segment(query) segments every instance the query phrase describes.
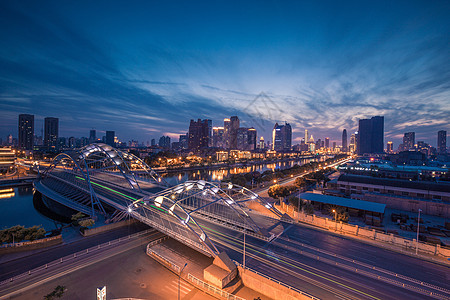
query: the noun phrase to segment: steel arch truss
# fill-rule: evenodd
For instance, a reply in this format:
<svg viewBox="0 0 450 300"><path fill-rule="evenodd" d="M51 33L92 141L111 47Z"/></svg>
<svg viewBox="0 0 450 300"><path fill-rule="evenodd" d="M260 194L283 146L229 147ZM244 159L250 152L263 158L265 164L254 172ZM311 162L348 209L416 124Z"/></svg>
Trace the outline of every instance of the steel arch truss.
<svg viewBox="0 0 450 300"><path fill-rule="evenodd" d="M92 175L99 178L101 180L103 176L106 181L110 182L114 179L114 183L120 186L134 190L141 191L141 187L138 180L155 184L159 186L168 186L164 179L162 178L144 162L141 159L130 153L124 152L102 143L95 143L86 146L78 150L78 159L84 159Z"/></svg>
<svg viewBox="0 0 450 300"><path fill-rule="evenodd" d="M90 207L90 214L92 218L96 218L96 211L102 214L106 214L105 210L98 198L91 184L89 169L85 160L78 160L71 155L65 153L61 153L54 158L51 164L40 176L41 183L53 190L61 196L74 202L75 203L71 207L76 210L80 210L79 207Z"/></svg>
<svg viewBox="0 0 450 300"><path fill-rule="evenodd" d="M180 184L134 202L129 208L129 212L133 211L140 215L150 219L163 218L170 222L170 226L179 225L186 227L187 232L180 235L189 236L191 240L197 241L207 248L210 253L214 254L215 247L196 219L201 218L205 218L242 229L249 230L259 234L266 235L256 224L249 215L243 208L242 203L248 201L256 201L260 203L277 215L281 217L283 215L269 203L260 197L255 193L243 187L229 183L213 183L200 180L196 181L190 181ZM163 219L159 220L164 223Z"/></svg>
<svg viewBox="0 0 450 300"><path fill-rule="evenodd" d="M127 212L133 217L144 223L149 224L183 243L193 246L207 255L214 257L220 253L214 244L209 238L203 229L194 218L191 217L190 213L174 200L164 195L147 196L136 201L129 206Z"/></svg>

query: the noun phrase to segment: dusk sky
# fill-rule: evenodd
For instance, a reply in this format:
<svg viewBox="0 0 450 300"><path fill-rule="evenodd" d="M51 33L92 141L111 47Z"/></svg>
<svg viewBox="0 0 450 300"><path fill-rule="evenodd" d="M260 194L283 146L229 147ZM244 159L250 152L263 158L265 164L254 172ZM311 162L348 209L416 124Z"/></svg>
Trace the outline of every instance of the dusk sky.
<svg viewBox="0 0 450 300"><path fill-rule="evenodd" d="M137 140L145 142L163 135L174 137L187 132L190 119L208 118L213 120L213 126L223 126L223 118L238 115L243 127L254 127L268 140L274 123L287 121L292 124L294 144L299 142L306 128L317 138L327 137L338 142L344 127L350 133L357 130L358 119L379 115L385 116L385 142L392 139L396 150L405 131L416 131L416 140L423 140L436 147L437 130L450 130L450 1L183 1L0 1L0 137L4 140L9 133L17 137L18 114L25 113L35 114L35 133L40 136L44 117L51 116L60 118L60 136L88 136L90 129L96 129L100 137L105 130L114 130L121 141Z"/></svg>

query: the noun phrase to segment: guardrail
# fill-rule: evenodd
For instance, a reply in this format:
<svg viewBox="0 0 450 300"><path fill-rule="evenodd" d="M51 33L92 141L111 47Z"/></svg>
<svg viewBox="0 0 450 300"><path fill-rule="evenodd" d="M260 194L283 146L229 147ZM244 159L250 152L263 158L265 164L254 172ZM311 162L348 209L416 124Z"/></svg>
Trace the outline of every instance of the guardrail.
<svg viewBox="0 0 450 300"><path fill-rule="evenodd" d="M196 278L196 277L189 273L188 276L188 280L198 287L202 290L215 296L219 296L225 298L223 299L236 300L245 300L244 298L231 294L228 292L205 282L200 279Z"/></svg>
<svg viewBox="0 0 450 300"><path fill-rule="evenodd" d="M160 243L164 240L168 238L167 236L165 237L157 240L148 244L147 247L147 255L154 257L158 260L162 261L164 264L173 270L178 274L180 274L180 272L181 268L174 262L170 259L163 256L157 252L150 248L153 246Z"/></svg>
<svg viewBox="0 0 450 300"><path fill-rule="evenodd" d="M157 231L153 229L147 229L147 230L139 232L111 241L103 243L69 255L63 257L46 264L33 269L0 282L0 286L25 278L29 276L38 272L44 271L61 264L65 262L73 261L81 257L85 256L89 253L94 253L106 247L119 244L120 242L148 234L149 233Z"/></svg>
<svg viewBox="0 0 450 300"><path fill-rule="evenodd" d="M311 299L318 300L320 300L320 298L318 298L305 292L300 290L285 283L275 279L265 274L259 272L246 266L245 268L242 264L241 264L238 262L233 260L233 261L236 265L241 267L241 268L249 270L254 273L267 279L274 282L287 288Z"/></svg>

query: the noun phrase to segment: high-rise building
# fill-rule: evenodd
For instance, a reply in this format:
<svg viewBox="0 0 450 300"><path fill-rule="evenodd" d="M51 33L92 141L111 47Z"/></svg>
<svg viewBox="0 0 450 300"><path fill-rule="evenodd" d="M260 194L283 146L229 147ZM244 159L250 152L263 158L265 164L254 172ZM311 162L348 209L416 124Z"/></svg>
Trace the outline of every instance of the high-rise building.
<svg viewBox="0 0 450 300"><path fill-rule="evenodd" d="M225 149L229 149L230 147L230 136L231 126L231 122L229 118L225 118L224 121L224 147Z"/></svg>
<svg viewBox="0 0 450 300"><path fill-rule="evenodd" d="M415 132L406 132L408 133L404 133L403 142L403 150L407 151L408 150L413 149L415 144Z"/></svg>
<svg viewBox="0 0 450 300"><path fill-rule="evenodd" d="M278 151L287 151L291 150L292 144L292 129L290 125L291 124L285 123L285 125L280 125L276 123L273 129L272 136L272 149Z"/></svg>
<svg viewBox="0 0 450 300"><path fill-rule="evenodd" d="M171 146L171 140L169 136L162 136L161 138L160 136L159 142L159 146L164 149L169 150Z"/></svg>
<svg viewBox="0 0 450 300"><path fill-rule="evenodd" d="M345 128L342 133L342 152L346 152L348 151L347 144L347 132Z"/></svg>
<svg viewBox="0 0 450 300"><path fill-rule="evenodd" d="M44 120L44 146L49 147L56 147L57 145L58 136L59 130L59 118L47 117Z"/></svg>
<svg viewBox="0 0 450 300"><path fill-rule="evenodd" d="M243 127L237 129L237 149L240 150L249 150L251 151L256 149L256 143L257 133L256 129L252 128L241 128Z"/></svg>
<svg viewBox="0 0 450 300"><path fill-rule="evenodd" d="M447 136L447 132L443 130L439 131L438 130L437 145L437 151L439 154L443 154L447 152L446 140Z"/></svg>
<svg viewBox="0 0 450 300"><path fill-rule="evenodd" d="M388 141L387 144L386 152L389 153L393 153L393 143L392 141Z"/></svg>
<svg viewBox="0 0 450 300"><path fill-rule="evenodd" d="M327 148L328 149L330 145L329 143L329 139L327 136L325 139L325 148Z"/></svg>
<svg viewBox="0 0 450 300"><path fill-rule="evenodd" d="M305 130L305 142L307 143L309 140L308 130L306 128Z"/></svg>
<svg viewBox="0 0 450 300"><path fill-rule="evenodd" d="M262 135L259 142L259 149L263 150L264 148L265 150L265 143L264 138Z"/></svg>
<svg viewBox="0 0 450 300"><path fill-rule="evenodd" d="M359 120L359 127L357 141L358 154L362 155L366 153L383 153L384 143L384 116L376 116L369 119L363 119Z"/></svg>
<svg viewBox="0 0 450 300"><path fill-rule="evenodd" d="M198 149L208 147L209 143L209 136L208 129L209 127L208 120L204 120L198 119L198 121L191 120L190 122L189 131L189 136L188 145L189 149Z"/></svg>
<svg viewBox="0 0 450 300"><path fill-rule="evenodd" d="M208 125L208 147L212 147L213 140L212 137L212 128L213 130L212 124L212 120L208 119L206 119L206 121Z"/></svg>
<svg viewBox="0 0 450 300"><path fill-rule="evenodd" d="M187 132L186 134L180 135L179 138L179 144L180 142L179 148L182 149L188 149L188 144L189 136Z"/></svg>
<svg viewBox="0 0 450 300"><path fill-rule="evenodd" d="M151 146L156 146L156 140L155 139L151 139Z"/></svg>
<svg viewBox="0 0 450 300"><path fill-rule="evenodd" d="M89 138L89 142L91 143L95 143L97 140L96 134L96 130L94 129L92 130L90 130Z"/></svg>
<svg viewBox="0 0 450 300"><path fill-rule="evenodd" d="M34 141L34 115L26 114L20 114L19 116L18 129L18 145L20 149L27 150L31 150L33 149Z"/></svg>
<svg viewBox="0 0 450 300"><path fill-rule="evenodd" d="M115 131L106 131L105 143L108 145L112 146L110 147L115 147L114 139L115 137Z"/></svg>
<svg viewBox="0 0 450 300"><path fill-rule="evenodd" d="M225 147L224 134L224 127L213 127L213 134L212 141L213 139L212 146L214 147L223 148Z"/></svg>
<svg viewBox="0 0 450 300"><path fill-rule="evenodd" d="M233 116L230 118L230 122L229 141L229 149L237 149L237 131L240 126L240 122L238 117L237 116Z"/></svg>

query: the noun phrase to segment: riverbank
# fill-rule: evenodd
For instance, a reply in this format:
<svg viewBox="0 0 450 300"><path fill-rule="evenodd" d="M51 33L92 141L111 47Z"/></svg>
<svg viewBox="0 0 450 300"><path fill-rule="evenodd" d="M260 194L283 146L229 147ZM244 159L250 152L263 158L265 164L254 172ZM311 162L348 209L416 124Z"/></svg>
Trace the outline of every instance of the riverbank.
<svg viewBox="0 0 450 300"><path fill-rule="evenodd" d="M188 171L207 170L214 170L218 169L227 168L246 167L256 165L262 165L278 163L285 162L296 161L326 157L333 156L331 155L323 155L319 156L313 155L306 156L302 156L298 157L281 159L269 160L248 161L244 162L238 162L230 164L229 162L217 163L209 165L188 167L183 166L177 167L152 167L152 169L159 173L168 173Z"/></svg>

